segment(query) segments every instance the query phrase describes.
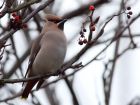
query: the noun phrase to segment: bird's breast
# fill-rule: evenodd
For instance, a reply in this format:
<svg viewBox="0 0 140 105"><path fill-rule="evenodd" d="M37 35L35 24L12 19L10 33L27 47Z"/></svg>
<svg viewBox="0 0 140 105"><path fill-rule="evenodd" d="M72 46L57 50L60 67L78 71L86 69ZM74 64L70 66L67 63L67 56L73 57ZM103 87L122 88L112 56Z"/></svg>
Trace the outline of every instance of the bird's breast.
<svg viewBox="0 0 140 105"><path fill-rule="evenodd" d="M63 63L65 57L66 51L66 42L64 40L58 41L61 39L56 40L58 39L52 40L52 39L48 37L43 37L48 39L43 41L46 41L41 43L44 43L41 46L41 48L38 53L33 64L33 69L32 67L33 73L34 75L43 74L52 73L59 69Z"/></svg>

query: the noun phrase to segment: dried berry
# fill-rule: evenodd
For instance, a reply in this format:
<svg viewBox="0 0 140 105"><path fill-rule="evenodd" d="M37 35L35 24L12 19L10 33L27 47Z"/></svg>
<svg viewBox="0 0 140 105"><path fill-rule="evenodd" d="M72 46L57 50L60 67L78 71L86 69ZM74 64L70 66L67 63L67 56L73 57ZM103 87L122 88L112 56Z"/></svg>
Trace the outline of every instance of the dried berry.
<svg viewBox="0 0 140 105"><path fill-rule="evenodd" d="M82 38L85 37L83 33L81 36Z"/></svg>
<svg viewBox="0 0 140 105"><path fill-rule="evenodd" d="M127 7L127 10L131 10L131 7Z"/></svg>
<svg viewBox="0 0 140 105"><path fill-rule="evenodd" d="M91 26L90 29L91 31L95 31L95 26Z"/></svg>
<svg viewBox="0 0 140 105"><path fill-rule="evenodd" d="M81 45L83 45L83 41L81 40L79 40L78 44Z"/></svg>
<svg viewBox="0 0 140 105"><path fill-rule="evenodd" d="M127 13L127 18L130 19L132 17L128 14Z"/></svg>
<svg viewBox="0 0 140 105"><path fill-rule="evenodd" d="M91 22L90 24L90 28L91 27L95 25L94 22Z"/></svg>
<svg viewBox="0 0 140 105"><path fill-rule="evenodd" d="M80 31L80 35L83 35L83 33L84 32Z"/></svg>
<svg viewBox="0 0 140 105"><path fill-rule="evenodd" d="M87 39L84 39L83 42L84 43L86 44L87 43Z"/></svg>
<svg viewBox="0 0 140 105"><path fill-rule="evenodd" d="M22 28L27 28L28 27L27 24L23 23L25 24L22 24Z"/></svg>
<svg viewBox="0 0 140 105"><path fill-rule="evenodd" d="M86 32L86 29L84 27L83 32Z"/></svg>
<svg viewBox="0 0 140 105"><path fill-rule="evenodd" d="M129 11L128 14L131 15L134 13L131 11Z"/></svg>

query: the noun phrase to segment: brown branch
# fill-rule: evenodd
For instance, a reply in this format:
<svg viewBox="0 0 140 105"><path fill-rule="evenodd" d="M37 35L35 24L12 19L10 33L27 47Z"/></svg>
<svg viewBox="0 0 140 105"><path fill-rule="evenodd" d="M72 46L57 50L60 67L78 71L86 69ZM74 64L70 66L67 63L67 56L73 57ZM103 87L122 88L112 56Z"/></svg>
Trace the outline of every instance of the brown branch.
<svg viewBox="0 0 140 105"><path fill-rule="evenodd" d="M21 4L15 8L12 9L10 8L13 4L14 0L6 0L5 8L1 11L1 13L0 18L4 16L6 13L10 13L18 11L27 7L35 3L38 3L40 1L38 0L31 0L28 2L24 2L26 3Z"/></svg>
<svg viewBox="0 0 140 105"><path fill-rule="evenodd" d="M65 82L67 85L70 91L73 98L74 104L75 105L79 105L79 103L75 93L70 82L69 83L69 79L67 78L68 77L64 78ZM65 76L66 76L66 74L62 75Z"/></svg>
<svg viewBox="0 0 140 105"><path fill-rule="evenodd" d="M58 73L54 73L52 74L48 74L40 76L36 76L28 78L18 79L0 79L0 84L11 83L16 83L23 82L27 82L31 80L38 79L47 78L51 76L58 75Z"/></svg>
<svg viewBox="0 0 140 105"><path fill-rule="evenodd" d="M1 6L0 5L0 9L4 6L5 0L3 0L3 2Z"/></svg>
<svg viewBox="0 0 140 105"><path fill-rule="evenodd" d="M31 5L39 2L41 0L30 0L27 2L23 3L19 5L15 8L11 9L9 9L5 12L10 13L15 12L20 10L26 8Z"/></svg>
<svg viewBox="0 0 140 105"><path fill-rule="evenodd" d="M5 4L3 9L0 13L1 13L0 18L1 18L6 14L8 9L13 5L14 1L15 0L4 0Z"/></svg>
<svg viewBox="0 0 140 105"><path fill-rule="evenodd" d="M6 79L0 80L0 83L13 83L26 82L30 80L36 79L39 78L37 79L41 78L45 78L49 76L50 75L44 75L42 76L38 76L32 77L25 79ZM59 81L63 79L73 75L79 71L80 70L82 69L78 69L73 72L67 75L63 76L62 76L59 78L52 81L41 87L42 88L44 88ZM21 96L22 92L20 92L15 95L4 99L0 100L0 102L3 102L14 99L15 98ZM32 90L31 93L35 91L38 91L36 90Z"/></svg>
<svg viewBox="0 0 140 105"><path fill-rule="evenodd" d="M102 53L115 41L120 37L125 37L127 36L122 36L123 32L132 24L140 17L140 14L139 14L131 20L129 24L120 31L117 35L112 38L111 37L111 42L104 48L92 59L85 65L84 66L88 65L89 64L93 61L97 59L98 56ZM94 41L90 43L93 43L91 44L95 43L96 44ZM137 34L136 37L138 36Z"/></svg>
<svg viewBox="0 0 140 105"><path fill-rule="evenodd" d="M90 4L84 5L78 8L78 9L64 15L63 18L67 18L67 19L78 16L86 12L87 10L88 12L89 5L93 5L97 8L102 5L109 2L109 0L99 0L95 1L95 2Z"/></svg>
<svg viewBox="0 0 140 105"><path fill-rule="evenodd" d="M55 0L49 0L47 1L43 4L41 5L30 14L28 15L27 16L22 22L25 23L29 21L33 16L34 18L34 14L35 16L36 14L47 6ZM11 30L8 34L4 35L0 40L6 40L18 30Z"/></svg>
<svg viewBox="0 0 140 105"><path fill-rule="evenodd" d="M15 63L13 67L11 68L9 72L4 75L3 78L9 78L14 74L12 73L16 73L15 72L19 66L20 64L21 66L21 64L28 56L30 52L30 46L22 56L23 57L19 58L19 63L18 61L16 62Z"/></svg>

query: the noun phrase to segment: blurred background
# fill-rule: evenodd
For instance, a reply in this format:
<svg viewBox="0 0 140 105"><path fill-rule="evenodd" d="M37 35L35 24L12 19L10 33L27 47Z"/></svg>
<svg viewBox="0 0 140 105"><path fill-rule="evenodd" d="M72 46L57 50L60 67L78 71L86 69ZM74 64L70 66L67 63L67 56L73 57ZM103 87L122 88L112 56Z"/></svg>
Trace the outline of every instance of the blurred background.
<svg viewBox="0 0 140 105"><path fill-rule="evenodd" d="M0 0L0 70L0 105L140 105L140 73L139 69L140 61L140 49L139 51L140 43L140 8L140 0L47 0ZM23 100L20 96L23 88L22 86L22 82L17 82L13 83L1 82L4 80L23 79L27 69L30 50L32 41L38 37L45 22L44 18L48 14L53 14L69 20L65 23L64 30L67 38L68 46L67 52L64 64L70 65L66 68L65 75L71 75L64 79L59 79L63 76L52 76L44 83L42 88L37 91L33 91L27 100ZM11 15L16 12L16 15L21 17L21 21L24 25L24 27L15 26L11 19L16 19ZM83 43L82 45L78 44L81 37L80 32L82 31L85 38L89 43ZM95 31L91 30L91 23L95 23ZM95 8L94 12L89 8L92 4ZM92 21L91 21L89 17L92 17ZM82 29L86 29L85 33ZM91 39L88 38L92 35ZM96 20L99 19L96 24ZM75 67L76 64L79 67ZM58 82L54 82L55 79ZM79 65L82 64L82 67Z"/></svg>

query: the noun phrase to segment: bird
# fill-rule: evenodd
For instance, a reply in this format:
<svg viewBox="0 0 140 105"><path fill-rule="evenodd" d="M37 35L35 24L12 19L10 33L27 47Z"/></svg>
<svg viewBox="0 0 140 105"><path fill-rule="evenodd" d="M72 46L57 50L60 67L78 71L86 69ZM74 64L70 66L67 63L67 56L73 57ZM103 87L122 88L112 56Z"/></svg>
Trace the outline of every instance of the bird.
<svg viewBox="0 0 140 105"><path fill-rule="evenodd" d="M53 73L57 72L58 68L59 70L60 68L64 62L65 57L67 49L67 42L66 37L63 31L64 27L64 23L68 20L66 19L62 19L62 18L55 15L49 14L46 17L46 21L44 26L38 38L35 41L34 40L32 45L30 54L28 67L24 78L36 76L40 76L46 74ZM26 84L24 88L21 97L27 99L33 87L37 84L36 88L39 89L45 80L43 79L32 79L34 80L29 80Z"/></svg>

